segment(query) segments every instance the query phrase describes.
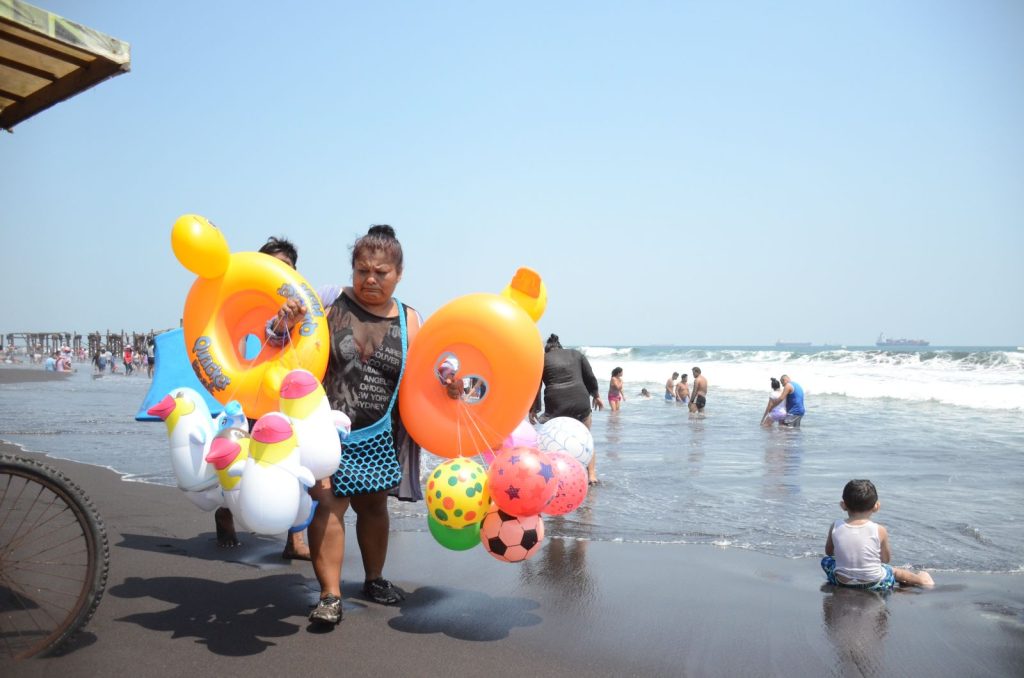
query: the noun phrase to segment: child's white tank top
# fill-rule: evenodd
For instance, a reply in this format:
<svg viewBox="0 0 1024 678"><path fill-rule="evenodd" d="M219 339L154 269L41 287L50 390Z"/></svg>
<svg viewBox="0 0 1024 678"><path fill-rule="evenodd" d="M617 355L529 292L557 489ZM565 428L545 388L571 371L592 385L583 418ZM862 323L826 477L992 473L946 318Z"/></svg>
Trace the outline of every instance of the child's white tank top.
<svg viewBox="0 0 1024 678"><path fill-rule="evenodd" d="M878 581L885 574L880 557L881 552L878 525L871 520L859 525L850 525L841 519L834 522L832 533L836 573L851 583L870 583Z"/></svg>

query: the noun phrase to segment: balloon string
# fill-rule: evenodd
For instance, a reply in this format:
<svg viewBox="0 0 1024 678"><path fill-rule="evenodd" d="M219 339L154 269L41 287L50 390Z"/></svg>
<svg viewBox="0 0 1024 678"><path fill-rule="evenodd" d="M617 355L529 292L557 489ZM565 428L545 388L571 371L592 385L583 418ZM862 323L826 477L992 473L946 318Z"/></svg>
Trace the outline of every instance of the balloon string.
<svg viewBox="0 0 1024 678"><path fill-rule="evenodd" d="M481 426L486 426L487 431L492 437L498 432L490 427L485 425L478 417L474 416L471 407L464 401L459 401L459 423L458 427L459 443L459 452L461 457L463 450L461 443L462 419L466 420L467 431L471 434L475 431L476 437L479 441L479 445L474 445L473 456L479 456L483 462L483 453L485 449L489 449L487 443L487 435ZM481 464L486 467L486 463Z"/></svg>
<svg viewBox="0 0 1024 678"><path fill-rule="evenodd" d="M486 437L481 430L478 418L474 416L472 409L464 401L460 401L459 407L466 422L466 425L472 447L469 451L471 455L478 455L482 457L483 449L487 447L486 442Z"/></svg>
<svg viewBox="0 0 1024 678"><path fill-rule="evenodd" d="M464 402L460 400L456 405L456 448L458 456L463 457L466 450L473 441L469 440L464 443L463 438L463 420L468 420L470 415L466 410ZM469 428L467 425L467 435L469 432Z"/></svg>
<svg viewBox="0 0 1024 678"><path fill-rule="evenodd" d="M460 454L471 457L480 454L481 448L485 446L485 437L480 433L479 428L476 424L476 418L471 409L464 402L460 402L458 407L464 424L460 422L460 432L465 427L466 434L463 440L468 440L467 445L460 450Z"/></svg>

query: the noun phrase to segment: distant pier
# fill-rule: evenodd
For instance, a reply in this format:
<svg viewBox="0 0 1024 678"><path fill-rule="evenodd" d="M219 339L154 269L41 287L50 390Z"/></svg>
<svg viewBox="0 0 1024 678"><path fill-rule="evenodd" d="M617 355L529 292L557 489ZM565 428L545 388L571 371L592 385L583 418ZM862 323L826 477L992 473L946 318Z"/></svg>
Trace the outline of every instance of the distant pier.
<svg viewBox="0 0 1024 678"><path fill-rule="evenodd" d="M77 356L83 353L88 359L97 354L102 346L116 355L121 354L125 346L130 345L137 350L144 351L149 339L171 328L157 330L151 329L147 331L96 331L85 335L72 332L16 332L0 335L0 352L13 360L17 356L25 356L31 360L35 356L44 356L51 355L65 346L71 349L73 355Z"/></svg>

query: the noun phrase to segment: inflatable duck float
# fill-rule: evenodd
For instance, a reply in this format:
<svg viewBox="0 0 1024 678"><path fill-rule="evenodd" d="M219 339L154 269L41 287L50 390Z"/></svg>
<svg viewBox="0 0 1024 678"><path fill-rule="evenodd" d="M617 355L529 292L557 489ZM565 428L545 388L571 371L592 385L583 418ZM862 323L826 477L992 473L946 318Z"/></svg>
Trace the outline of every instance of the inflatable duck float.
<svg viewBox="0 0 1024 678"><path fill-rule="evenodd" d="M293 370L286 375L281 385L280 398L280 410L289 420L296 435L301 465L307 468L317 480L328 477L338 470L341 456L341 441L351 432L351 419L341 411L331 409L325 392L320 382L311 372L304 370Z"/></svg>
<svg viewBox="0 0 1024 678"><path fill-rule="evenodd" d="M202 385L221 403L237 399L249 417L258 417L277 409L281 383L287 371L302 367L321 379L325 372L329 355L329 343L325 312L315 291L297 271L274 257L256 252L231 253L222 232L204 217L188 213L176 220L171 233L172 248L180 263L198 276L187 295L183 316L184 341L193 369ZM304 319L295 326L281 346L264 343L266 324L290 298L298 298L308 310ZM261 347L254 357L246 356L246 346L254 342Z"/></svg>
<svg viewBox="0 0 1024 678"><path fill-rule="evenodd" d="M315 484L314 476L300 462L297 437L288 417L278 412L271 412L258 419L252 430L248 457L241 472L241 486L238 507L243 520L250 530L265 535L279 534L309 521L313 506L307 490Z"/></svg>
<svg viewBox="0 0 1024 678"><path fill-rule="evenodd" d="M202 509L209 511L221 506L222 498L215 470L205 459L213 437L213 420L203 397L193 389L182 387L173 391L148 410L149 414L163 420L167 427L171 456L171 465L179 486L190 500Z"/></svg>

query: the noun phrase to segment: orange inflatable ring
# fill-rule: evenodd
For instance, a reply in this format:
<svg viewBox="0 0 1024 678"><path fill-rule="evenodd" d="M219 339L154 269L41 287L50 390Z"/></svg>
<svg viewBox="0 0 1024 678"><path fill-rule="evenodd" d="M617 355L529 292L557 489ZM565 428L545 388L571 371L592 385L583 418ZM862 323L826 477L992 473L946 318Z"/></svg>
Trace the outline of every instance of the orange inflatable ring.
<svg viewBox="0 0 1024 678"><path fill-rule="evenodd" d="M289 370L304 368L321 380L326 370L329 356L329 337L324 310L317 294L298 272L274 257L256 252L230 253L220 231L204 218L197 215L186 215L178 219L172 231L172 247L180 262L199 276L188 293L183 314L183 334L193 369L201 382L219 402L239 401L247 417L255 419L278 408L281 382ZM255 358L245 359L245 345L251 335L264 342L266 324L289 297L299 297L307 309L306 317L293 328L291 335L279 348L265 343Z"/></svg>
<svg viewBox="0 0 1024 678"><path fill-rule="evenodd" d="M543 346L537 326L527 312L510 299L497 294L478 293L460 297L446 304L425 321L408 350L406 368L399 392L399 405L402 421L412 438L428 451L443 457L467 456L498 446L525 417L538 391L543 371ZM438 379L438 368L449 355L458 360L458 378L469 379L472 388L466 398L459 400L450 398Z"/></svg>

